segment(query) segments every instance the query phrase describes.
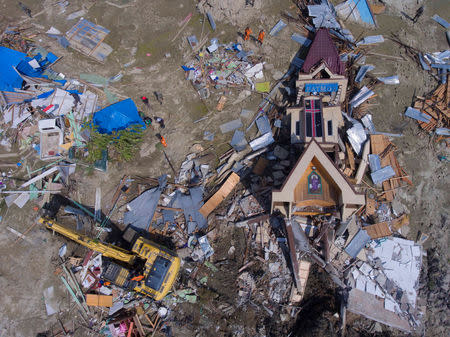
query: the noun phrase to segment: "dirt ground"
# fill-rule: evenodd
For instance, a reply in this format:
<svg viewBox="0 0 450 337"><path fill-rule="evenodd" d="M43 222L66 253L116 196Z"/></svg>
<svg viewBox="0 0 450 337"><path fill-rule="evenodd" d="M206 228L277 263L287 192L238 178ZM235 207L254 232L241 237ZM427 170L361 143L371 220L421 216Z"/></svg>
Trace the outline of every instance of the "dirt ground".
<svg viewBox="0 0 450 337"><path fill-rule="evenodd" d="M224 43L241 39L236 35L250 24L254 32L263 29L267 31L279 20L281 11L294 11L291 2L286 0L256 1L255 8L242 11L229 11L233 17L217 21L218 30L212 33L208 21L203 25L204 16L196 11L194 0L136 1L111 1L119 4L130 3L129 7L120 9L101 1L71 1L64 14L60 14L56 1L47 0L40 2L22 0L35 13L45 11L34 19L25 22L38 33L37 42L63 58L53 69L76 79L80 73L93 73L110 78L123 70L123 78L109 87L119 97L131 97L137 104L143 94L153 99L152 91L163 92L164 105L151 101L152 115L162 116L167 123L164 132L168 145L166 152L176 169L196 142L218 156L229 148L230 134L222 135L218 125L238 117L242 108L255 111L261 99L260 94L254 94L240 102L235 102L239 91L231 94L222 113L214 110L221 92L216 92L204 103L185 77L181 67L191 56L186 37L193 34L219 38ZM407 209L412 217L407 239L416 240L419 230L431 236L424 246L428 255L424 270L422 294L428 310L425 318L426 336L444 336L449 317L447 293L449 286L448 214L449 196L448 163L437 161L438 154L450 155L448 151L425 135L419 135L416 122L403 116L406 106L410 106L414 94L423 95L436 87L437 81L406 57L407 61L395 61L368 56L365 63L377 66L372 73L377 76L400 75L400 85L376 87L376 104L370 108L377 131L403 133L403 137L394 139L397 157L412 179L414 186L399 190L396 205ZM22 210L14 206L8 209L1 203L0 245L0 337L31 337L57 323L55 317L47 317L43 300L43 290L54 285L61 311L67 311L73 305L60 280L53 272L58 263L57 254L63 240L36 226L27 235L33 242L15 242L16 237L7 230L7 225L23 233L33 224L38 215L30 201ZM264 336L286 336L285 332L267 323L268 317L261 319L252 308L241 308L228 317L218 317L212 308L225 299L231 303L236 292L234 277L240 265L230 264L210 276L209 292L203 294L204 301L196 305L183 304L180 310L189 318L184 326L174 326L174 336ZM444 29L429 18L436 12L448 20L448 2L444 0L430 1L387 1L387 12L377 16L378 28L370 29L351 23L346 24L355 37L382 34L386 37L395 33L406 43L426 52L441 51L448 48ZM112 163L107 173L89 172L80 167L77 171L77 185L72 198L86 205L94 205L95 187L102 186L102 201L107 203L123 174L156 177L171 170L162 152L156 147L156 130L146 130L146 139L135 161L131 163ZM52 25L64 33L78 20L66 21L65 16L84 7L87 12L84 17L111 30L106 41L115 49L104 64L98 63L71 49L66 50L44 34ZM318 297L314 285L327 284L327 277L316 270L308 285L304 308L294 323L293 336L332 336L329 323L336 311L333 289L326 290ZM265 60L265 78L273 83L279 73L285 73L299 46L290 37L293 32L303 33L291 23L278 37L267 37L262 48L251 41L244 44L245 49L252 49ZM0 29L27 18L15 1L0 0ZM399 56L406 54L397 44L387 40L373 48L373 52ZM415 25L400 15L401 10L413 15L423 2L426 11ZM222 251L227 251L229 239L241 240L239 231L224 232ZM192 11L193 16L186 29L171 43L180 28L179 23ZM211 143L203 140L204 131L215 132L215 139ZM383 336L402 335L383 326ZM349 335L357 336L360 330L349 327ZM355 327L366 320L354 317ZM44 164L36 161L32 168L38 168ZM77 331L79 336L87 335L85 330ZM134 59L134 63L128 67L123 66ZM69 245L69 252L79 248ZM260 332L263 324L266 328L265 333ZM206 115L204 120L193 123Z"/></svg>

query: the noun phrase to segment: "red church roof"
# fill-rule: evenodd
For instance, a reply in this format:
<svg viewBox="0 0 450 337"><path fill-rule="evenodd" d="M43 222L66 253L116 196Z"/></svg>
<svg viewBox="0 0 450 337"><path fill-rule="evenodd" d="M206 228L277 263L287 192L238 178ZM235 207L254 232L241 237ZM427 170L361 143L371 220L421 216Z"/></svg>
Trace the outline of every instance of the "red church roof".
<svg viewBox="0 0 450 337"><path fill-rule="evenodd" d="M317 32L311 45L304 63L301 70L305 73L310 73L311 69L323 61L326 63L331 72L335 74L344 75L345 71L345 66L340 60L340 58L337 49L332 40L327 29L325 28L320 28Z"/></svg>

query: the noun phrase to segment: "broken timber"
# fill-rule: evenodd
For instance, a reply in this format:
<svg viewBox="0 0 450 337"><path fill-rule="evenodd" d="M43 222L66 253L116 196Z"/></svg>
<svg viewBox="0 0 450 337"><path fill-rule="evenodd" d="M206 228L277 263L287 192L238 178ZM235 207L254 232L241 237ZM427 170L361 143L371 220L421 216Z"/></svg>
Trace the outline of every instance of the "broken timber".
<svg viewBox="0 0 450 337"><path fill-rule="evenodd" d="M225 199L239 182L241 178L235 173L233 171L230 175L216 193L201 207L199 211L205 218Z"/></svg>
<svg viewBox="0 0 450 337"><path fill-rule="evenodd" d="M394 199L395 194L394 190L400 186L400 181L404 181L411 185L413 183L407 178L407 174L405 172L400 166L395 156L393 151L391 151L392 147L390 145L391 143L385 135L371 135L370 139L372 154L375 154L379 155L384 154L384 158L380 156L381 162L381 167L384 167L390 165L393 169L396 175L391 179L386 180L382 184L384 192L384 196L388 202ZM401 178L396 180L395 177Z"/></svg>

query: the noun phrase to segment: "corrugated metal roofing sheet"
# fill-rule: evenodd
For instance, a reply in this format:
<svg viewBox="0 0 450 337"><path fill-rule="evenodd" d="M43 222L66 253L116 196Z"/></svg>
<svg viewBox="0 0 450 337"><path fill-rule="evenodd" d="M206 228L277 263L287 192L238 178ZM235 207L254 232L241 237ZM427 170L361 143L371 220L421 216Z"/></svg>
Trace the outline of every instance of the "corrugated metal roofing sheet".
<svg viewBox="0 0 450 337"><path fill-rule="evenodd" d="M309 50L306 58L302 68L302 72L309 73L313 67L324 61L332 73L342 75L345 73L345 66L341 61L336 47L333 42L329 33L327 29L321 27L317 32Z"/></svg>

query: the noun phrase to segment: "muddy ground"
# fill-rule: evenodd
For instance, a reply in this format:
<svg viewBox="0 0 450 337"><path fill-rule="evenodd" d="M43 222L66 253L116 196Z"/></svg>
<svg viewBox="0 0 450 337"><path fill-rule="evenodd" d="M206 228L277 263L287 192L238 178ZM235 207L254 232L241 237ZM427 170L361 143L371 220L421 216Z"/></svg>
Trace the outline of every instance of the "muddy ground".
<svg viewBox="0 0 450 337"><path fill-rule="evenodd" d="M189 59L190 48L185 37L194 34L201 36L203 15L196 11L194 0L129 1L130 6L120 9L100 1L71 1L64 14L60 14L56 1L22 1L35 13L44 12L29 21L14 0L0 0L0 29L23 20L38 34L37 42L63 58L53 69L77 79L80 73L95 73L109 78L124 70L123 80L111 85L110 90L119 95L133 98L137 103L141 95L151 96L154 90L164 93L164 105L151 102L153 113L166 119L167 154L177 169L193 144L198 143L218 156L229 148L230 134L222 135L218 127L222 123L237 118L242 107L255 111L262 97L256 93L234 105L238 92L231 94L222 113L214 110L221 92L214 93L204 104L186 79L180 66ZM444 336L449 318L447 293L449 285L448 214L449 196L448 163L437 161L437 154L449 154L426 135L421 135L415 122L402 116L406 106L411 104L414 94L423 95L436 87L437 82L409 59L397 61L368 56L365 63L375 65L374 76L400 75L400 86L377 86L375 104L370 108L377 131L403 132L403 137L395 138L398 158L415 185L398 191L398 207L404 206L412 214L407 238L415 240L419 231L430 234L430 238L425 244L427 255L422 282L422 297L426 304L425 336ZM56 324L56 318L46 316L42 293L45 288L54 285L62 312L74 306L54 271L58 263L57 252L63 240L38 227L33 228L28 235L32 241L15 243L16 237L5 229L7 225L23 233L34 222L38 215L30 201L22 210L1 204L0 245L0 336L33 336ZM331 283L321 270L313 269L300 315L289 323L280 323L280 317L271 317L250 306L239 309L229 316L220 316L213 308L226 300L232 304L236 292L235 279L240 264L232 262L220 267L220 272L210 273L211 293L205 291L199 304L182 304L178 313L186 323L175 325L173 331L175 336L287 336L288 325L293 325L293 336L332 336L336 310L333 290L325 287ZM429 18L436 12L448 20L448 2L444 1L426 1L424 15L414 24L400 15L401 10L413 15L423 1L387 1L387 12L377 16L378 28L369 29L356 24L345 23L355 36L396 34L406 43L426 52L439 51L448 48L443 28ZM102 186L103 203L108 201L121 177L126 173L154 177L171 170L157 146L156 130L146 130L146 139L135 161L131 163L110 163L107 173L93 172L78 168L77 185L72 198L86 205L94 205L95 187ZM84 7L87 12L84 17L111 30L106 41L115 49L104 64L100 64L70 49L66 50L43 34L51 25L65 33L75 22L65 20L65 16ZM240 40L237 34L250 24L254 31L265 28L266 32L279 20L281 11L295 12L290 0L255 1L255 8L226 12L233 16L217 22L218 31L212 32L208 23L203 24L204 34L224 42ZM265 78L275 84L274 77L286 71L299 46L289 38L293 32L303 33L291 23L278 37L267 37L262 48L251 41L243 45L265 59ZM359 317L349 317L348 335L403 335L383 327L378 327ZM216 250L228 250L231 240L242 241L242 233L238 229L224 231L223 236L215 245ZM405 51L389 40L372 48L375 53L405 56ZM172 42L179 29L179 24L191 11L193 16L186 29ZM202 141L204 131L216 132L214 142ZM69 251L81 256L83 252L74 245L69 245ZM78 330L77 336L86 336L87 330ZM134 59L135 63L127 69L123 65ZM38 168L44 164L35 161L31 168ZM197 123L193 123L204 116L209 118ZM111 1L122 5L128 1Z"/></svg>

